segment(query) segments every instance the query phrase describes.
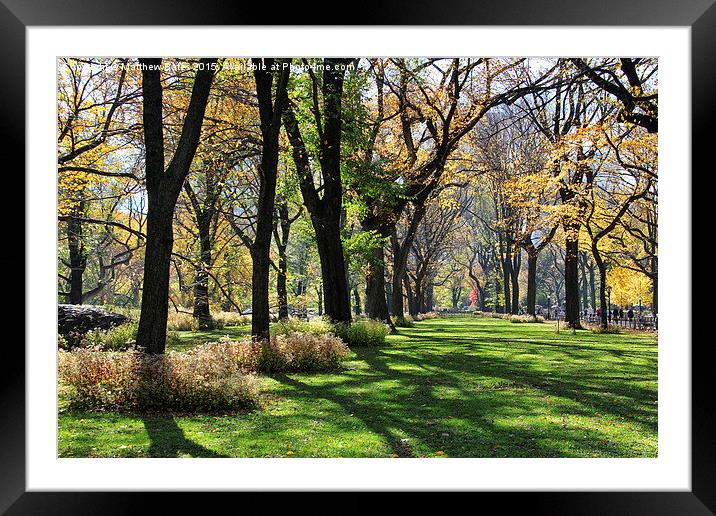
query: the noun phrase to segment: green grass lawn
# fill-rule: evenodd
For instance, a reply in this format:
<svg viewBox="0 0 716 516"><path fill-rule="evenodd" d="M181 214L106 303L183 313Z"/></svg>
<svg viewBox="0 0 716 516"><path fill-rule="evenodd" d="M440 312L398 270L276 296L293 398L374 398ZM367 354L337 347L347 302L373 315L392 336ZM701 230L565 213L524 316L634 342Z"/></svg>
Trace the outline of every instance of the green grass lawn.
<svg viewBox="0 0 716 516"><path fill-rule="evenodd" d="M188 331L176 331L171 332L178 337L178 343L171 345L170 343L169 349L177 351L185 351L199 343L214 342L218 341L221 337L226 336L239 340L250 335L251 331L251 324L246 325L237 326L214 330Z"/></svg>
<svg viewBox="0 0 716 516"><path fill-rule="evenodd" d="M657 453L657 344L654 335L638 334L597 335L587 331L557 333L554 324L514 324L498 318L445 318L423 321L390 337L382 348L356 349L343 371L327 374L292 374L263 377L264 407L259 411L218 415L134 415L67 412L60 402L59 427L59 454L63 457L584 457L655 457ZM211 332L183 332L183 349L197 341L214 340L225 333L236 337L249 331L248 326Z"/></svg>

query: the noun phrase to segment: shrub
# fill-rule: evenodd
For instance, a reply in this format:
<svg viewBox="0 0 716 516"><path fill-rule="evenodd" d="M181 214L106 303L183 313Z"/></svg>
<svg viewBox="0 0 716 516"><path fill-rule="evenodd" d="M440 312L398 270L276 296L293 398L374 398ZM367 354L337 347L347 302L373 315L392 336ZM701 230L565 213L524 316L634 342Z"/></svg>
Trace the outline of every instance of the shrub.
<svg viewBox="0 0 716 516"><path fill-rule="evenodd" d="M68 340L65 336L61 335L58 334L58 349L65 350L69 350L71 346Z"/></svg>
<svg viewBox="0 0 716 516"><path fill-rule="evenodd" d="M414 319L408 314L406 314L402 317L392 317L391 319L396 327L407 327L409 328L414 327Z"/></svg>
<svg viewBox="0 0 716 516"><path fill-rule="evenodd" d="M317 335L306 333L293 332L287 335L277 335L271 338L269 343L256 344L259 348L256 367L259 371L268 372L291 372L323 371L339 369L341 363L349 355L350 351L346 344L339 338L331 334Z"/></svg>
<svg viewBox="0 0 716 516"><path fill-rule="evenodd" d="M104 351L117 351L134 350L136 343L136 338L138 330L138 323L134 322L130 322L119 326L114 327L108 330L97 329L88 332L83 335L78 335L69 340L61 336L58 339L59 348L66 350L77 347L84 348L89 348ZM166 342L167 347L176 346L182 342L178 334L171 331L167 333Z"/></svg>
<svg viewBox="0 0 716 516"><path fill-rule="evenodd" d="M431 312L421 313L417 314L415 318L416 321L420 321L439 318L440 314L438 312L432 311Z"/></svg>
<svg viewBox="0 0 716 516"><path fill-rule="evenodd" d="M540 316L533 316L525 314L523 315L511 315L509 319L511 323L540 323L544 322L544 318Z"/></svg>
<svg viewBox="0 0 716 516"><path fill-rule="evenodd" d="M219 346L203 345L182 353L172 352L162 355L148 355L135 351L111 352L80 348L71 352L59 351L59 368L60 380L68 387L66 391L71 408L101 410L114 409L143 411L148 410L211 411L258 406L259 390L256 378L244 372L235 358L229 353L224 345Z"/></svg>
<svg viewBox="0 0 716 516"><path fill-rule="evenodd" d="M335 324L324 318L318 318L308 321L296 318L278 321L271 329L272 336L286 336L296 334L309 335L322 337L336 336L350 346L372 346L379 345L385 342L385 338L390 329L380 321L362 318L356 320L350 324L340 323Z"/></svg>
<svg viewBox="0 0 716 516"><path fill-rule="evenodd" d="M122 306L114 304L105 304L101 306L108 311L117 314L123 315L127 317L130 321L138 321L140 314L140 308L136 307L132 307Z"/></svg>
<svg viewBox="0 0 716 516"><path fill-rule="evenodd" d="M333 332L350 346L377 346L383 344L390 330L383 322L377 320L367 319L359 319L348 325L344 323L333 325Z"/></svg>
<svg viewBox="0 0 716 516"><path fill-rule="evenodd" d="M487 312L477 312L476 314L480 316L509 320L513 317L513 315L509 313ZM522 322L524 321L519 321Z"/></svg>
<svg viewBox="0 0 716 516"><path fill-rule="evenodd" d="M271 329L272 335L288 335L292 333L299 333L315 335L326 335L333 332L333 326L328 319L322 318L316 318L309 321L303 319L292 317L287 318L289 319L280 320L273 325Z"/></svg>
<svg viewBox="0 0 716 516"><path fill-rule="evenodd" d="M212 314L212 327L216 329L222 329L228 326L237 326L249 324L251 323L251 317L247 315L243 315L237 312L230 312L220 311Z"/></svg>
<svg viewBox="0 0 716 516"><path fill-rule="evenodd" d="M132 348L136 341L136 337L138 329L138 323L130 322L112 328L108 330L104 330L98 329L87 332L79 338L78 346L85 348L97 348L107 351L117 351L126 350Z"/></svg>
<svg viewBox="0 0 716 516"><path fill-rule="evenodd" d="M610 324L605 330L601 325L594 325L590 327L591 331L596 334L617 334L622 333L622 329L619 326Z"/></svg>
<svg viewBox="0 0 716 516"><path fill-rule="evenodd" d="M198 330L198 322L191 313L183 312L170 311L168 315L167 329L173 331L194 331Z"/></svg>
<svg viewBox="0 0 716 516"><path fill-rule="evenodd" d="M219 311L211 314L211 319L210 329L222 329L228 326L236 326L250 324L251 320L250 316L241 314L237 312L231 312ZM186 311L178 312L174 311L170 311L167 326L169 330L178 331L197 331L200 327L197 319L193 317L193 314Z"/></svg>

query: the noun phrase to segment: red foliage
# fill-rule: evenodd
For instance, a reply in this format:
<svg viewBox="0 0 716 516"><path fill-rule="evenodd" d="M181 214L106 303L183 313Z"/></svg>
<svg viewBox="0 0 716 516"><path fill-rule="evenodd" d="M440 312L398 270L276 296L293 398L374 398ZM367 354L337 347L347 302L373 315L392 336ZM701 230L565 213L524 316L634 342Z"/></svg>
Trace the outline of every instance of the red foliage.
<svg viewBox="0 0 716 516"><path fill-rule="evenodd" d="M474 288L471 292L469 296L472 305L476 305L476 304L478 297L478 289L476 288Z"/></svg>

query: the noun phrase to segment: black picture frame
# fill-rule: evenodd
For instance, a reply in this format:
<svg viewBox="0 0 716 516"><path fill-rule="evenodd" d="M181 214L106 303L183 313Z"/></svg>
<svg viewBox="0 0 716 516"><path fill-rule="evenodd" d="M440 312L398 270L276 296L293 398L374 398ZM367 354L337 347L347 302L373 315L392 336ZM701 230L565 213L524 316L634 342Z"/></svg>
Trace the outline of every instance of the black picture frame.
<svg viewBox="0 0 716 516"><path fill-rule="evenodd" d="M392 2L365 0L357 4L314 7L301 3L289 6L265 2L246 3L215 0L125 0L121 2L73 0L0 0L0 50L2 69L0 76L0 141L4 157L18 159L12 167L5 161L5 181L16 181L12 191L31 195L32 184L25 188L24 169L25 133L25 105L33 99L26 98L25 31L28 26L59 25L300 25L460 25L687 26L691 28L692 130L693 169L699 162L704 168L699 174L709 173L713 146L716 76L716 0L603 0L597 3L584 0L502 0L498 2L459 0ZM686 492L485 493L472 494L480 501L469 501L471 505L488 501L510 511L519 507L532 513L567 514L716 514L716 478L714 474L714 413L708 379L713 367L708 357L708 339L682 343L692 354L692 491ZM165 513L175 506L187 508L187 494L25 492L25 350L17 344L17 337L9 338L2 352L0 382L0 510L10 514L124 514L146 506L146 497L159 498ZM0 257L3 272L18 279L28 274L21 252ZM3 240L25 243L25 226L17 221L3 226ZM22 297L2 295L6 315L17 313ZM357 494L342 496L343 509L371 508L372 502L351 501ZM269 493L251 497L251 505L267 507L276 503ZM217 505L233 494L203 493ZM414 492L422 504L436 500ZM303 506L303 494L295 503ZM239 507L250 508L244 500ZM447 506L456 507L454 498Z"/></svg>

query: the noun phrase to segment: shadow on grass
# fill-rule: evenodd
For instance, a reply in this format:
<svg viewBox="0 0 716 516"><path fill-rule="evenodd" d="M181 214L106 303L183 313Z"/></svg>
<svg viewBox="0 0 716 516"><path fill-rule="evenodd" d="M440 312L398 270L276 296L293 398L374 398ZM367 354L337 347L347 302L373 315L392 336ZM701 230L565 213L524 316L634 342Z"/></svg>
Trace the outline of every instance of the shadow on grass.
<svg viewBox="0 0 716 516"><path fill-rule="evenodd" d="M653 434L657 432L656 388L638 384L656 381L656 347L648 345L628 353L612 353L612 349L583 342L568 342L560 347L539 338L515 342L514 338L496 339L492 328L486 328L493 336L465 331L450 335L448 349L445 336L436 336L441 324L420 335L408 330L400 333L408 339L395 346L380 348L354 348L357 358L367 364L369 374L350 375L333 382L316 384L308 378L295 375L275 375L275 379L288 388L291 397L303 397L306 401L321 397L360 419L366 428L383 438L388 449L401 458L445 450L451 456L490 457L521 457L640 456L630 441L614 440L611 431L591 423L600 413ZM537 360L513 358L510 353L542 356ZM531 424L522 423L522 419L533 419ZM632 347L641 347L641 343L631 342ZM641 364L634 364L634 358L643 360ZM584 361L584 366L576 365L576 360ZM600 363L605 356L612 360Z"/></svg>
<svg viewBox="0 0 716 516"><path fill-rule="evenodd" d="M224 458L228 456L219 454L187 439L183 431L177 424L172 416L143 416L142 420L150 440L150 444L148 454L151 457L179 457L183 455L194 457L217 458Z"/></svg>
<svg viewBox="0 0 716 516"><path fill-rule="evenodd" d="M548 329L524 327L517 333L509 327L470 323L460 326L438 320L421 323L419 328L402 330L386 347L353 349L359 366L324 374L267 374L279 384L271 392L277 400L290 399L292 408L275 415L265 410L240 430L214 434L211 446L229 454L236 445L235 439L244 439L242 446L260 442L271 457L277 453L274 443L293 442L296 435L311 436L311 445L326 448L337 458L348 448L330 445L331 438L349 447L351 456L395 455L399 457L431 456L441 450L449 457L621 457L654 456L656 447L643 441L656 439L657 423L656 393L657 345L645 338L604 338L587 334L556 335ZM149 457L225 457L189 440L172 416L166 415L141 415L150 440ZM351 441L367 431L375 435L370 442L378 445L368 451ZM219 426L231 430L232 421Z"/></svg>

